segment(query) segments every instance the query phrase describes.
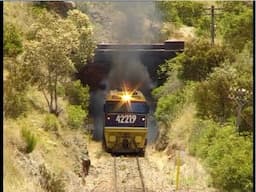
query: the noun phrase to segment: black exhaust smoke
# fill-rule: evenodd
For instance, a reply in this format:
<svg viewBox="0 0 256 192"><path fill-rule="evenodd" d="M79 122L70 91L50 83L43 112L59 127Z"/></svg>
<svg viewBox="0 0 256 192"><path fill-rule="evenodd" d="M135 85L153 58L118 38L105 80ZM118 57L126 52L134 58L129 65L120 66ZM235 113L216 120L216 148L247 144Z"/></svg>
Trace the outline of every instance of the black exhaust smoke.
<svg viewBox="0 0 256 192"><path fill-rule="evenodd" d="M151 91L154 87L154 86L147 69L142 63L141 59L142 55L137 51L132 49L128 50L120 49L120 50L111 55L111 63L110 70L106 78L103 79L101 83L103 89L99 89L91 92L90 110L94 121L94 129L93 136L95 140L101 140L103 137L103 129L104 111L103 113L104 98L108 91L112 89L118 89L122 88L124 84L131 89L141 90L149 102L151 110L148 126L148 141L149 143L155 140L158 132L157 130L155 121L153 117L154 108L152 103ZM117 42L121 44L140 43L151 43L157 41L158 34L156 34L156 30L152 30L153 25L152 21L159 21L158 17L154 17L155 10L154 2L115 2L113 4L120 13L121 11L123 15L122 19L112 25L112 29L115 34L116 43Z"/></svg>

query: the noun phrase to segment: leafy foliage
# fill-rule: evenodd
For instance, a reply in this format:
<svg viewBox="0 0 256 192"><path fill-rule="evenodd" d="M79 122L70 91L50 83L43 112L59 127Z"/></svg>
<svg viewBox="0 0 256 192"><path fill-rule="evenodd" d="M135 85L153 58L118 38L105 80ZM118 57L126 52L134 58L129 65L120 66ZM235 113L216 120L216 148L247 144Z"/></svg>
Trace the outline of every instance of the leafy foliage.
<svg viewBox="0 0 256 192"><path fill-rule="evenodd" d="M195 128L191 137L191 145L190 149L191 153L203 159L204 163L208 168L213 178L213 184L224 191L251 191L253 178L252 171L252 137L244 138L238 136L234 129L234 126L229 124L222 126L209 120L206 121L198 120L197 126Z"/></svg>
<svg viewBox="0 0 256 192"><path fill-rule="evenodd" d="M225 43L229 44L232 48L240 50L242 50L248 41L252 41L253 37L253 8L252 4L245 2L241 2L237 1L235 2L219 2L219 7L220 5L223 9L223 13L221 18L219 22L218 23L219 29L223 39L224 43Z"/></svg>
<svg viewBox="0 0 256 192"><path fill-rule="evenodd" d="M253 96L252 92L253 88L252 43L252 2L216 2L217 6L223 8L220 18L215 16L218 34L217 39L218 44L212 45L205 38L210 36L210 16L202 15L193 24L196 28L198 38L191 42L186 43L185 51L161 66L160 75L167 75L167 80L165 84L153 91L154 96L158 99L158 103L156 111L157 120L164 123L167 122L174 126L176 119L183 117L179 112L187 103L191 104L195 103L198 116L203 119L194 119L190 135L190 140L187 144L190 148L191 154L201 158L209 172L211 173L214 186L222 191L252 191L253 186L252 147L252 136L240 137L237 131L253 132ZM172 7L167 7L170 2L161 2L160 5L166 5L161 8L166 9L164 13L165 18L172 22L184 23L177 14L177 10L171 11ZM187 89L188 83L196 86L192 89ZM186 95L184 90L190 90Z"/></svg>
<svg viewBox="0 0 256 192"><path fill-rule="evenodd" d="M175 1L158 1L160 2L156 2L157 7L160 9L163 15L164 20L169 22L173 22L180 23L190 26L194 26L197 22L204 14L204 12L205 12L203 8L204 4L200 2L192 2L194 1L185 2L179 1L181 2Z"/></svg>
<svg viewBox="0 0 256 192"><path fill-rule="evenodd" d="M10 89L4 93L4 113L5 117L16 118L23 114L24 114L28 111L29 107L29 103L26 94L22 92L23 93L18 92L14 90L10 90L12 88L7 88Z"/></svg>
<svg viewBox="0 0 256 192"><path fill-rule="evenodd" d="M181 95L176 94L172 94L174 95L168 95L164 97L161 97L158 101L157 105L157 109L155 113L156 117L156 119L161 121L166 122L169 120L174 119L175 116L174 116L180 107L179 103L180 105L183 101L183 98L179 96Z"/></svg>
<svg viewBox="0 0 256 192"><path fill-rule="evenodd" d="M23 55L23 67L30 76L30 82L38 87L43 93L48 105L50 112L58 115L60 111L58 104L58 88L62 84L66 82L71 73L76 72L72 58L74 55L83 53L84 58L91 54L87 51L92 49L89 42L90 31L89 25L85 25L86 19L87 17L76 11L70 11L68 19L63 19L56 15L53 15L45 11L39 15L38 22L34 24L31 28L30 34L31 40L25 44L25 51ZM81 44L86 43L85 47ZM83 59L80 56L79 59Z"/></svg>
<svg viewBox="0 0 256 192"><path fill-rule="evenodd" d="M176 66L178 71L178 77L183 80L202 81L212 72L215 67L220 66L220 64L226 60L233 60L233 56L230 49L224 46L216 45L213 48L208 41L196 39L191 42L187 44L185 49L183 53L172 59L168 61L167 66L167 70L172 70L173 66Z"/></svg>
<svg viewBox="0 0 256 192"><path fill-rule="evenodd" d="M22 138L23 138L26 144L25 152L27 153L31 153L35 148L37 143L37 140L34 134L28 129L24 127L22 127L21 134L22 134Z"/></svg>
<svg viewBox="0 0 256 192"><path fill-rule="evenodd" d="M158 71L158 75L162 77L163 76L167 76L167 80L162 86L158 87L155 88L152 92L153 96L157 99L161 97L175 92L181 88L183 87L183 83L177 76L177 69L174 68L176 67L170 66L169 66L167 62L164 64L163 64L160 66L160 70ZM168 68L171 67L171 69Z"/></svg>
<svg viewBox="0 0 256 192"><path fill-rule="evenodd" d="M57 117L55 115L51 114L47 114L45 117L44 121L44 125L43 126L46 131L50 130L53 131L58 131L60 127L60 124Z"/></svg>
<svg viewBox="0 0 256 192"><path fill-rule="evenodd" d="M209 80L207 81L202 82L195 90L195 98L197 105L198 110L198 114L203 117L213 118L214 119L222 122L226 120L226 119L230 117L232 108L232 103L229 97L229 91L231 87L230 83L233 79L231 71L225 70L227 69L217 68L213 74L211 74Z"/></svg>
<svg viewBox="0 0 256 192"><path fill-rule="evenodd" d="M73 51L72 57L71 57L73 62L74 62L76 69L77 70L79 71L82 66L86 63L86 61L91 59L93 55L96 45L93 38L93 33L92 26L89 20L89 17L78 10L73 10L68 12L68 19L71 20L74 25L75 25L77 30L79 34L78 40L78 45Z"/></svg>
<svg viewBox="0 0 256 192"><path fill-rule="evenodd" d="M237 56L237 61L233 63L225 63L224 66L216 68L212 74L204 81L199 84L195 90L195 100L197 107L199 116L203 117L212 118L215 120L223 122L231 117L238 116L237 118L242 118L239 127L245 130L252 130L252 66L252 57L246 48L242 53ZM241 92L242 89L245 92Z"/></svg>
<svg viewBox="0 0 256 192"><path fill-rule="evenodd" d="M195 31L197 36L207 38L209 39L210 38L211 30L211 17L208 15L203 16L205 17L200 18L197 22L196 27L196 31ZM219 33L216 32L219 30L215 30L215 35Z"/></svg>
<svg viewBox="0 0 256 192"><path fill-rule="evenodd" d="M76 129L81 128L84 124L84 119L86 118L87 114L81 107L80 105L69 105L68 107L67 105L68 120L68 124L70 127L71 128Z"/></svg>
<svg viewBox="0 0 256 192"><path fill-rule="evenodd" d="M57 114L58 110L57 99L57 84L65 80L67 77L74 69L72 65L72 61L68 58L74 44L74 37L76 38L77 33L76 33L74 25L69 22L65 21L61 19L54 18L54 16L50 14L45 12L45 13L38 24L35 28L34 35L35 40L30 41L25 44L25 51L23 56L24 62L23 64L28 73L31 74L31 82L39 87L39 89L43 92L47 102L50 112ZM46 91L50 93L50 98L47 97Z"/></svg>
<svg viewBox="0 0 256 192"><path fill-rule="evenodd" d="M4 85L4 113L5 117L17 118L19 116L26 113L27 112L29 108L29 104L27 96L27 91L28 87L25 82L26 80L26 76L22 71L20 63L15 60L10 60L5 58L5 67L8 68L9 74L7 79L5 80Z"/></svg>
<svg viewBox="0 0 256 192"><path fill-rule="evenodd" d="M22 44L22 38L21 34L20 34L18 29L16 28L14 24L7 22L4 25L4 45L3 43L4 49L4 56L10 56L8 57L16 56L20 53L21 53L23 49Z"/></svg>
<svg viewBox="0 0 256 192"><path fill-rule="evenodd" d="M66 87L65 92L67 96L70 103L70 104L75 105L81 105L82 109L86 111L88 110L89 102L89 87L87 86L84 87L81 83L80 80L76 80L78 81L73 81L67 84Z"/></svg>
<svg viewBox="0 0 256 192"><path fill-rule="evenodd" d="M176 92L167 94L160 97L157 103L157 106L155 114L157 120L163 122L169 122L175 119L183 107L186 103L191 102L191 99L193 96L194 85L191 83L192 84L188 84L182 88L178 89Z"/></svg>

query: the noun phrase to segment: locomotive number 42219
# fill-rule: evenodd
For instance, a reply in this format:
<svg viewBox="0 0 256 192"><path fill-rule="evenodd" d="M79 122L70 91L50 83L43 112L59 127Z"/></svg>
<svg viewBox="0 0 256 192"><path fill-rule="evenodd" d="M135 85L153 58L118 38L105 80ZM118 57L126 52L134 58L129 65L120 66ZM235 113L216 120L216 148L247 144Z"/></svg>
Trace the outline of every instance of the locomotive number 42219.
<svg viewBox="0 0 256 192"><path fill-rule="evenodd" d="M136 120L136 115L132 114L120 114L116 116L116 121L119 123L124 123L122 124L127 123L134 123Z"/></svg>

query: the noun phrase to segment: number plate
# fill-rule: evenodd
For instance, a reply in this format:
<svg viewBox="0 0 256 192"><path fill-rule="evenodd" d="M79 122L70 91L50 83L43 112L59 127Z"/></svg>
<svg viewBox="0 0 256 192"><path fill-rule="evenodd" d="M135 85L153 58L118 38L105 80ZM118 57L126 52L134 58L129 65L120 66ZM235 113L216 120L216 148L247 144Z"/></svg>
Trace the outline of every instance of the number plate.
<svg viewBox="0 0 256 192"><path fill-rule="evenodd" d="M118 115L117 115L115 120L119 123L122 124L128 124L135 123L137 116L133 114L120 114Z"/></svg>
<svg viewBox="0 0 256 192"><path fill-rule="evenodd" d="M106 114L105 117L104 126L111 127L145 127L146 125L146 116L143 114L134 114L130 113L122 114L124 113L120 113L118 114Z"/></svg>

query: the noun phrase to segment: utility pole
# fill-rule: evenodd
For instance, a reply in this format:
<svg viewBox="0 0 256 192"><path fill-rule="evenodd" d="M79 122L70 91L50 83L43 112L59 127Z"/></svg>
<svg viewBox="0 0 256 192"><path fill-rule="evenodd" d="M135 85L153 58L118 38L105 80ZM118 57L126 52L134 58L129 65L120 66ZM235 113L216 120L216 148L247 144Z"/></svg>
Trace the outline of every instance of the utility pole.
<svg viewBox="0 0 256 192"><path fill-rule="evenodd" d="M215 31L214 15L214 7L212 4L211 9L211 41L212 47L214 45Z"/></svg>
<svg viewBox="0 0 256 192"><path fill-rule="evenodd" d="M215 16L220 14L218 12L216 15L215 11L217 10L221 10L224 8L215 8L213 4L210 8L205 8L205 10L210 10L211 12L210 14L206 14L206 15L210 15L211 17L210 31L211 33L211 42L212 46L214 46L215 36L215 26L216 28L215 23Z"/></svg>

